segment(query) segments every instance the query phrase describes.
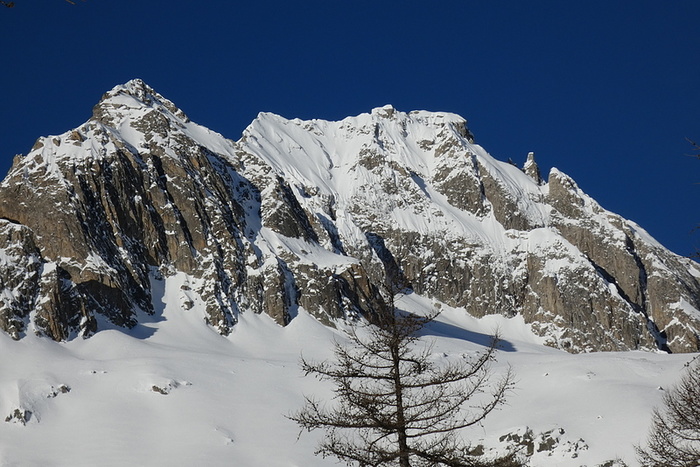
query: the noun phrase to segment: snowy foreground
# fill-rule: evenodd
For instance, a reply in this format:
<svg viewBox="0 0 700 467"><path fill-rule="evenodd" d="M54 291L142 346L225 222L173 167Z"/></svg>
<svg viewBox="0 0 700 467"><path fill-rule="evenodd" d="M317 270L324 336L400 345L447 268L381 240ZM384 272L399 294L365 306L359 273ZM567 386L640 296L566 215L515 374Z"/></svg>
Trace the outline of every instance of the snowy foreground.
<svg viewBox="0 0 700 467"><path fill-rule="evenodd" d="M337 461L313 456L318 433L303 433L284 416L302 405L303 394L330 395L330 388L302 375L297 365L301 353L310 360L331 357L332 341L344 339L342 332L321 325L302 310L287 328L282 328L265 315L243 314L230 337L222 337L206 325L196 307L189 311L174 308L183 278L176 276L155 284L163 288L163 303L150 321L146 318L129 335L119 330L105 330L90 338L58 343L31 335L17 342L0 333L0 466L94 466L98 465L185 466L335 466ZM426 331L426 339L434 341L435 358L458 358L480 350L497 327L504 340L495 371L511 364L517 376L517 390L510 396L508 405L488 418L485 426L467 433L475 443L498 449L505 447L497 438L509 433L523 435L528 428L549 447L539 453L537 441L531 466L594 466L617 457L635 466L633 444L645 440L652 407L660 403L664 388L672 385L691 356L636 352L573 355L543 346L521 320L491 316L478 320L466 316L463 311L444 308L439 320ZM413 294L402 298L398 306L419 312L432 308L433 303ZM27 412L25 424L17 417L2 421L16 411Z"/></svg>

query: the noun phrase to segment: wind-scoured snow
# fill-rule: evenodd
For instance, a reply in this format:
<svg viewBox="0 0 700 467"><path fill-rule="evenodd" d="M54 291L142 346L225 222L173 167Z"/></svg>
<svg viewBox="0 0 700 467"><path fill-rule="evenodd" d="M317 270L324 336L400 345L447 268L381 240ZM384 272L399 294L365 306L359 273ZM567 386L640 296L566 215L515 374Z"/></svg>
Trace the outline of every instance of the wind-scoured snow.
<svg viewBox="0 0 700 467"><path fill-rule="evenodd" d="M241 143L242 149L257 156L287 180L293 182L299 187L314 187L320 194L332 198L339 213L344 214L354 205L364 201L375 210L386 214L388 223L404 230L422 233L455 232L460 236L473 237L479 244L502 245L505 229L491 216L481 219L466 211L456 208L433 186L438 168L453 162L440 155L440 145L459 144L455 169L470 163L469 158L474 157L498 180L505 184L523 212L535 224L546 225L549 208L532 200L544 197L547 190L514 166L497 161L480 146L470 142L463 118L452 113L419 111L407 113L385 106L364 114L334 122L319 120L291 120L269 113L261 113L245 131ZM414 180L413 192L426 195L424 201L402 203L401 198L407 196L406 191L389 198L380 188L384 184L400 184L395 180L397 168L408 171ZM376 174L362 160L364 155L377 153L386 169ZM424 206L422 212L415 212L416 204ZM352 237L352 231L342 232ZM310 211L318 209L310 205Z"/></svg>

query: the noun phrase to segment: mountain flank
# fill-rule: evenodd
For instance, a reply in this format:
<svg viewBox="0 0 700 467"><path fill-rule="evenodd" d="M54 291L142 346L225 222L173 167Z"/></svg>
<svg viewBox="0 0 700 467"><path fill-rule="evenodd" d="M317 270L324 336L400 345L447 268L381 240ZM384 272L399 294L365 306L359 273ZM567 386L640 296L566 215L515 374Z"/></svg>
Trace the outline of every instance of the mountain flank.
<svg viewBox="0 0 700 467"><path fill-rule="evenodd" d="M154 283L180 272L188 277L180 292L181 313L195 313L223 335L228 334L242 313L265 313L284 327L303 309L328 326L341 319L371 318L386 306L380 290L387 283L393 290L419 294L478 317L490 314L521 316L549 345L575 352L646 349L692 352L700 350L700 269L696 263L670 252L634 223L608 211L583 192L570 177L553 168L544 179L531 153L522 169L496 160L477 144L462 117L447 113L419 111L403 113L388 105L338 122L290 120L262 112L235 142L193 122L171 102L137 79L106 92L85 124L61 135L40 138L26 156L18 156L0 187L0 328L16 340L31 332L57 340L83 339L107 328L132 329L145 316L154 315Z"/></svg>

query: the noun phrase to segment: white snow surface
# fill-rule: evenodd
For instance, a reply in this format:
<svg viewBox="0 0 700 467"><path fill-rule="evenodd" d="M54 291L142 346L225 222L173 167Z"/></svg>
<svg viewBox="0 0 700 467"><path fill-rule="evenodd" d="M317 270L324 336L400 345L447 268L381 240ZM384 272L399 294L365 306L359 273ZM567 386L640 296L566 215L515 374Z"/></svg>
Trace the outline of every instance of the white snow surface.
<svg viewBox="0 0 700 467"><path fill-rule="evenodd" d="M344 341L344 331L323 326L302 309L286 328L280 327L267 316L243 311L231 335L224 337L204 323L200 307L183 310L181 285L194 280L181 273L153 282L155 316L139 316L139 326L129 331L106 329L91 337L58 343L29 334L18 342L0 332L0 466L170 466L174 465L304 467L337 465L336 461L313 456L319 433L303 433L284 415L302 407L304 394L331 399L331 386L302 375L298 365L301 354L310 359L330 359L333 341ZM136 149L144 147L145 136L128 124L156 108L169 118L173 130L236 162L239 149L252 154L289 180L296 190L311 189L334 200L342 237L361 239L349 210L358 200L386 210L386 222L406 230L467 237L508 254L516 248L557 248L567 254L574 248L546 228L523 232L506 231L491 215L481 218L452 206L432 184L439 164L464 164L473 156L512 192L520 210L536 225L548 226L549 208L537 201L547 194L548 185L540 186L517 168L497 161L463 135L452 138L465 122L455 114L426 112L401 113L389 105L339 122L288 120L272 114L261 113L236 143L171 111L169 100L140 95L136 81L110 91L114 126L107 131ZM506 406L491 415L481 427L462 433L475 443L503 453L502 435L530 430L535 434L564 429L553 451L535 452L531 466L593 466L618 457L635 467L634 444L644 442L652 411L693 356L643 352L572 354L544 346L520 317L488 316L478 320L459 310L414 294L400 298L399 307L422 314L439 306L443 313L425 332L424 342L434 342L435 359L451 359L481 351L498 328L504 342L494 369L497 374L512 366L518 383ZM106 150L90 138L98 124L91 120L73 133L45 138L16 170L46 170L48 176L60 177L59 158L98 157ZM387 164L393 161L410 172L414 191L426 196L410 208L426 210L418 214L386 196L376 197L377 176L357 161L363 150L377 150ZM262 229L260 247L287 250L324 267L344 267L354 259ZM451 158L437 157L436 147L448 139L463 144ZM587 212L605 223L609 214L582 192ZM649 244L655 241L639 227L628 222ZM546 265L552 274L561 266L556 259ZM698 312L683 301L677 305L689 313ZM300 202L313 203L320 195L300 198ZM104 266L94 258L89 265L98 270ZM16 410L24 415L24 423L12 416ZM550 176L566 177L555 169ZM572 264L572 258L562 258L563 264Z"/></svg>
<svg viewBox="0 0 700 467"><path fill-rule="evenodd" d="M471 142L461 131L467 131L465 118L452 113L423 111L401 112L388 105L359 115L338 121L288 119L271 113L261 113L244 132L240 143L242 150L255 155L293 185L300 188L313 187L314 192L333 199L339 213L361 203L387 215L386 222L400 229L421 233L444 231L475 238L481 244L502 245L504 229L492 216L482 219L454 207L432 185L439 179L438 170L448 167L456 172L472 165L470 158L475 157L495 178L504 184L519 204L519 208L537 225L546 225L550 208L535 201L546 193L547 187L537 185L534 180L512 165L497 161L480 146ZM412 190L421 192L422 201L412 200L404 204L402 199L410 194L403 190L393 198L378 188L384 183L400 184L395 171L397 167L410 173L414 183ZM360 159L368 153L378 155L377 160L386 167L378 174L370 172ZM457 152L447 157L439 153L441 145ZM342 236L352 238L352 231L343 231ZM316 208L308 206L312 213Z"/></svg>
<svg viewBox="0 0 700 467"><path fill-rule="evenodd" d="M304 394L331 400L331 386L303 376L298 366L300 355L315 360L331 358L332 342L346 340L344 332L323 326L303 311L283 329L266 316L243 312L232 334L224 338L204 323L199 313L179 308L180 286L190 279L182 273L154 283L157 311L154 317L142 316L141 324L129 332L103 330L90 338L58 343L31 335L17 342L0 333L0 466L170 466L175 465L305 467L337 465L335 460L315 457L313 452L320 433L302 433L285 415L301 407ZM691 356L641 352L573 354L545 347L521 319L490 316L479 320L469 317L463 310L452 309L414 294L399 298L399 307L421 314L440 306L443 314L425 332L422 343L434 342L435 359L459 358L482 350L496 328L504 339L494 369L496 375L511 365L517 376L517 389L510 395L507 406L491 414L484 426L462 433L472 441L503 452L500 436L530 428L535 434L561 428L565 429L552 453L535 453L531 466L591 466L618 457L635 466L633 444L644 440L653 406L659 404L664 391L675 381ZM3 420L17 409L31 412L25 424ZM571 450L577 444L588 448Z"/></svg>

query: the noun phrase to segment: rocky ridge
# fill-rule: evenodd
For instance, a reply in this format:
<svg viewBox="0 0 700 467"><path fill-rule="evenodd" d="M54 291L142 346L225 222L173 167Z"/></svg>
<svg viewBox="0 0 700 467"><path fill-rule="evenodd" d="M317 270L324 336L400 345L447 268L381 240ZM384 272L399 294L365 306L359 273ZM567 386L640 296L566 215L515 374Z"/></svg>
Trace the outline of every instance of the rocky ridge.
<svg viewBox="0 0 700 467"><path fill-rule="evenodd" d="M454 114L417 111L403 114L389 105L339 122L289 120L263 112L235 142L190 121L180 109L138 79L109 91L95 107L90 121L60 136L40 138L27 156L17 157L0 190L0 327L17 340L30 331L58 340L86 337L106 327L134 328L142 315L155 314L156 282L175 273L187 275L180 294L183 313L197 313L222 334L227 334L242 312L265 313L284 326L302 309L329 325L342 318L371 317L384 308L380 285L417 293L478 316L493 313L520 315L550 344L573 352L661 348L678 351L699 351L700 268L694 262L671 253L635 224L603 209L564 174L552 168L545 182L531 154L522 169L497 161L475 143L464 119Z"/></svg>

